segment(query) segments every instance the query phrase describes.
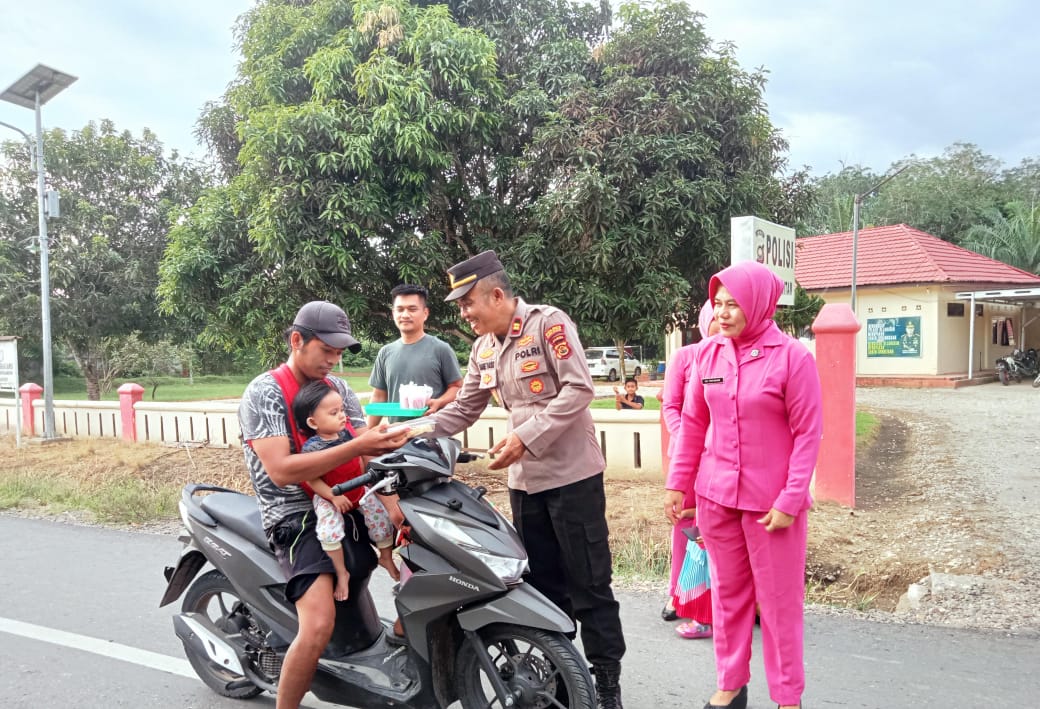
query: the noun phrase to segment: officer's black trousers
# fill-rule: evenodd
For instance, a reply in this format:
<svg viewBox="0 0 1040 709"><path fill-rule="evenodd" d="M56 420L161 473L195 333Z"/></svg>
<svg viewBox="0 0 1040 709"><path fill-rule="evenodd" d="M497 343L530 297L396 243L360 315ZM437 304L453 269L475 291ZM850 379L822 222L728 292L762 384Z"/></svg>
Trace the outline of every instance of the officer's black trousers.
<svg viewBox="0 0 1040 709"><path fill-rule="evenodd" d="M586 657L592 665L608 665L620 662L625 650L618 605L611 588L612 565L605 514L605 497L602 473L572 484L534 494L510 489L510 499L515 526L528 552L531 571L525 579L578 622Z"/></svg>

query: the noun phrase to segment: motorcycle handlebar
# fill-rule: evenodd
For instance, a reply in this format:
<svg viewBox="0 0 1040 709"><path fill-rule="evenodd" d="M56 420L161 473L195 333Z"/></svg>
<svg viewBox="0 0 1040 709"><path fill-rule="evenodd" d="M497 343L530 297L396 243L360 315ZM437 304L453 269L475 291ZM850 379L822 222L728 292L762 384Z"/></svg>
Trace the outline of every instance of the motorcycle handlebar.
<svg viewBox="0 0 1040 709"><path fill-rule="evenodd" d="M375 471L370 471L362 475L342 483L335 485L332 489L333 495L340 495L351 490L373 483L379 478L379 474Z"/></svg>

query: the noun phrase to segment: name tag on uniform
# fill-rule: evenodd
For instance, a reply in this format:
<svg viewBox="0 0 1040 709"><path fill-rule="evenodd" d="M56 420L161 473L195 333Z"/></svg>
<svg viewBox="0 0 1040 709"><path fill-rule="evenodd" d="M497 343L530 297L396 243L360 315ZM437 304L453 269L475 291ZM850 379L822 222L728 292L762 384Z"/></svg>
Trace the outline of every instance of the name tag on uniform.
<svg viewBox="0 0 1040 709"><path fill-rule="evenodd" d="M717 377L715 378L702 378L702 384L714 384L723 382L723 377Z"/></svg>

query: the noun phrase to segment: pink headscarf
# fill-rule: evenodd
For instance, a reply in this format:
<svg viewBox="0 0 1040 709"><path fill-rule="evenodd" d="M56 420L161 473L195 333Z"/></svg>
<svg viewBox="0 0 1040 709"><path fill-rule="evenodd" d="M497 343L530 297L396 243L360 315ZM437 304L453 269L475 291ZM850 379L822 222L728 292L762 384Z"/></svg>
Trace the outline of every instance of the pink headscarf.
<svg viewBox="0 0 1040 709"><path fill-rule="evenodd" d="M783 281L765 266L753 261L744 261L730 266L715 274L709 281L709 296L713 302L719 286L724 286L734 298L743 311L747 322L746 326L738 339L743 342L749 342L757 338L773 325L772 316L775 311L777 302L783 291Z"/></svg>
<svg viewBox="0 0 1040 709"><path fill-rule="evenodd" d="M708 332L711 324L714 319L714 309L712 300L708 299L703 305L699 313L698 320L698 327L701 338L705 339L709 336Z"/></svg>

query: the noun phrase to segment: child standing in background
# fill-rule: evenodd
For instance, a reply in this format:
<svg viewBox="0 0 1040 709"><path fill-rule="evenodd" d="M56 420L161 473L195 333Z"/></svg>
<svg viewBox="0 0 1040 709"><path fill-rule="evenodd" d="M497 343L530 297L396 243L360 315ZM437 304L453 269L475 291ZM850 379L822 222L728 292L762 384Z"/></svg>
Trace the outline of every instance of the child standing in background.
<svg viewBox="0 0 1040 709"><path fill-rule="evenodd" d="M618 390L617 386L612 387L615 393L615 406L616 410L641 410L644 406L644 399L636 393L638 388L638 384L635 378L630 377L625 379L624 386L625 393L623 394Z"/></svg>

